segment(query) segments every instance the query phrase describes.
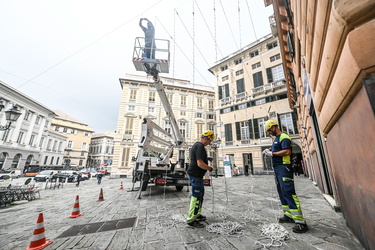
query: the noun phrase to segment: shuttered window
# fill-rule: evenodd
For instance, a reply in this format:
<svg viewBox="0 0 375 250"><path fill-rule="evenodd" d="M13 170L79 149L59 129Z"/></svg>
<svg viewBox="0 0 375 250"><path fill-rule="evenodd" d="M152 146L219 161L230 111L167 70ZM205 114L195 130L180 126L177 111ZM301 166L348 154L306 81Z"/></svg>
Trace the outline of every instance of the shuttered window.
<svg viewBox="0 0 375 250"><path fill-rule="evenodd" d="M236 79L237 90L237 94L245 92L245 88L244 79L242 78L237 80Z"/></svg>
<svg viewBox="0 0 375 250"><path fill-rule="evenodd" d="M225 129L225 141L228 142L229 142L233 141L232 130L232 124L226 124L224 125Z"/></svg>
<svg viewBox="0 0 375 250"><path fill-rule="evenodd" d="M263 85L263 81L262 72L260 71L261 72L254 73L253 76L254 87L258 87Z"/></svg>

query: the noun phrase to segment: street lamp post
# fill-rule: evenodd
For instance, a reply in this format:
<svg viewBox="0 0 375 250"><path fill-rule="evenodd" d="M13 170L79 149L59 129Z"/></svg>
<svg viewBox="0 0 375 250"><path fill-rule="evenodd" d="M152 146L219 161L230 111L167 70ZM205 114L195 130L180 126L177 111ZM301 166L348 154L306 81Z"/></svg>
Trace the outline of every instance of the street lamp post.
<svg viewBox="0 0 375 250"><path fill-rule="evenodd" d="M217 150L220 146L221 141L219 137L218 139L214 140L211 144L211 146L214 150L215 156L214 162L215 172L215 178L219 177L218 176L218 163Z"/></svg>
<svg viewBox="0 0 375 250"><path fill-rule="evenodd" d="M0 131L2 131L9 130L12 122L18 121L17 120L21 114L21 113L14 105L12 108L7 111L5 111L5 114L6 120L9 122L5 125L0 125ZM0 111L5 107L1 100L0 101Z"/></svg>

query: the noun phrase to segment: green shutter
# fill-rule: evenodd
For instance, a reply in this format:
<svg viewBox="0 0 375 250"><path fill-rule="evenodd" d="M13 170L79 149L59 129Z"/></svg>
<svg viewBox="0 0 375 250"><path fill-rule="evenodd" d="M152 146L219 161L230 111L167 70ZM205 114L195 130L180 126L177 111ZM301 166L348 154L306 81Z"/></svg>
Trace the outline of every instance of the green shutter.
<svg viewBox="0 0 375 250"><path fill-rule="evenodd" d="M266 70L267 74L268 83L272 83L273 82L272 69L271 68L267 68Z"/></svg>
<svg viewBox="0 0 375 250"><path fill-rule="evenodd" d="M242 79L240 79L236 80L237 90L237 94L245 92L244 81L243 77Z"/></svg>
<svg viewBox="0 0 375 250"><path fill-rule="evenodd" d="M229 84L225 84L225 90L226 96L224 97L230 97L229 90Z"/></svg>
<svg viewBox="0 0 375 250"><path fill-rule="evenodd" d="M254 73L253 76L254 87L258 87L263 85L263 82L262 71L256 73Z"/></svg>
<svg viewBox="0 0 375 250"><path fill-rule="evenodd" d="M218 86L218 90L219 100L222 99L223 99L222 86Z"/></svg>
<svg viewBox="0 0 375 250"><path fill-rule="evenodd" d="M249 129L250 139L254 139L253 128L253 123L251 118L249 121L248 119L248 125Z"/></svg>
<svg viewBox="0 0 375 250"><path fill-rule="evenodd" d="M228 141L233 141L232 130L232 124L226 124L224 125L225 127L225 140Z"/></svg>
<svg viewBox="0 0 375 250"><path fill-rule="evenodd" d="M241 131L240 122L237 122L235 123L236 127L236 138L237 140L241 140Z"/></svg>
<svg viewBox="0 0 375 250"><path fill-rule="evenodd" d="M254 120L254 127L255 139L259 139L260 137L259 130L258 119L254 119L253 122Z"/></svg>

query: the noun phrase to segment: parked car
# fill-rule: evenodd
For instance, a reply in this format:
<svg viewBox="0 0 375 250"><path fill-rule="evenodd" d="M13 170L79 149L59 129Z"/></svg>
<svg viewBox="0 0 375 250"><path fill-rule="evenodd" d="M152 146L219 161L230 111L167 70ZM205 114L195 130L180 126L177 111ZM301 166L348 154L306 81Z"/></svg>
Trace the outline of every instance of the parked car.
<svg viewBox="0 0 375 250"><path fill-rule="evenodd" d="M90 174L92 177L96 177L98 173L96 170L90 170Z"/></svg>
<svg viewBox="0 0 375 250"><path fill-rule="evenodd" d="M68 182L74 182L76 180L76 176L73 174L62 172L64 173L59 172L59 173L54 174L52 178L55 179L53 178L58 178L60 182L65 182L67 178L68 180Z"/></svg>
<svg viewBox="0 0 375 250"><path fill-rule="evenodd" d="M57 170L45 170L43 171L42 171L34 177L34 181L39 182L44 182L48 179L51 179L53 175L57 173Z"/></svg>
<svg viewBox="0 0 375 250"><path fill-rule="evenodd" d="M82 175L83 179L87 179L86 180L90 178L91 178L91 173L90 172L85 170L81 170L80 172Z"/></svg>
<svg viewBox="0 0 375 250"><path fill-rule="evenodd" d="M7 169L5 170L1 170L0 173L0 179L4 179L3 175L4 176L9 176L9 178L19 178L21 175L21 170L13 169Z"/></svg>
<svg viewBox="0 0 375 250"><path fill-rule="evenodd" d="M64 170L59 172L54 175L54 178L60 178L60 181L65 181L67 177L68 178L68 182L75 182L77 181L77 177L79 172L71 170Z"/></svg>

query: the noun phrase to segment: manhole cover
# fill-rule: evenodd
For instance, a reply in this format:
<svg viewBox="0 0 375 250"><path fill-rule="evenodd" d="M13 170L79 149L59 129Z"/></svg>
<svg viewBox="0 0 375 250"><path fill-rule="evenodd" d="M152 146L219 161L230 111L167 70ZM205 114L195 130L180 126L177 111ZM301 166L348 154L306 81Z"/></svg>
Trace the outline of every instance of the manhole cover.
<svg viewBox="0 0 375 250"><path fill-rule="evenodd" d="M57 237L58 238L68 237L94 233L115 230L122 229L132 227L134 227L135 223L136 223L137 217L130 217L132 218L127 218L123 219L92 223L80 225L76 225L63 232L62 234Z"/></svg>

